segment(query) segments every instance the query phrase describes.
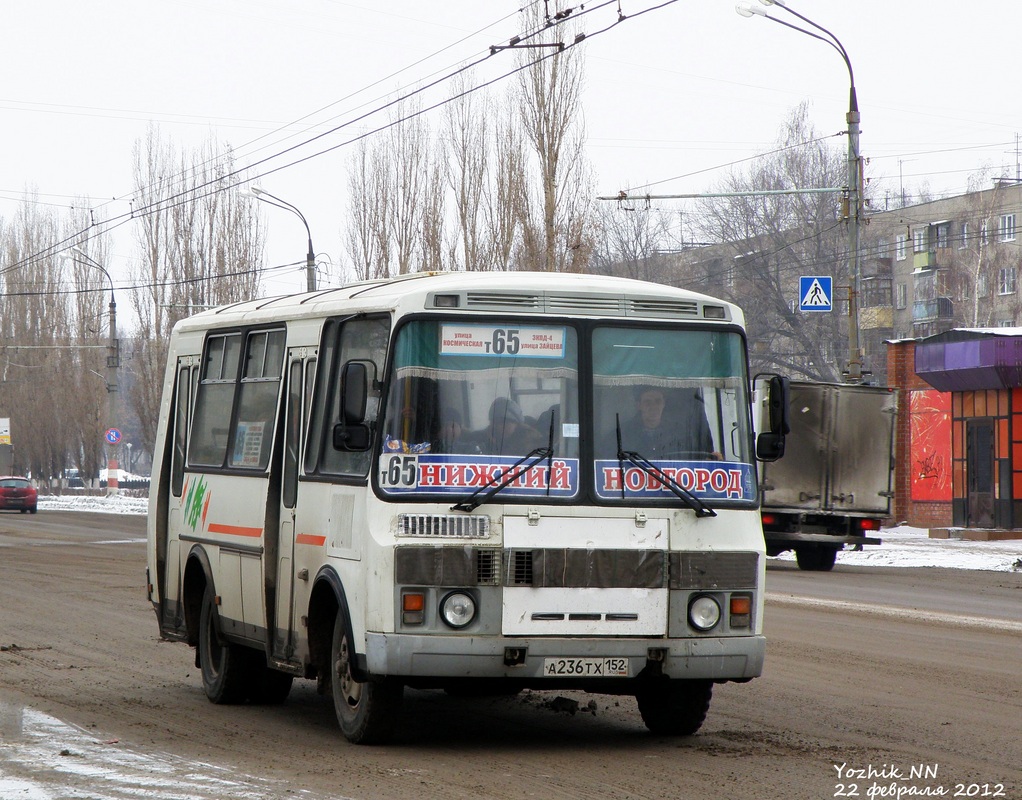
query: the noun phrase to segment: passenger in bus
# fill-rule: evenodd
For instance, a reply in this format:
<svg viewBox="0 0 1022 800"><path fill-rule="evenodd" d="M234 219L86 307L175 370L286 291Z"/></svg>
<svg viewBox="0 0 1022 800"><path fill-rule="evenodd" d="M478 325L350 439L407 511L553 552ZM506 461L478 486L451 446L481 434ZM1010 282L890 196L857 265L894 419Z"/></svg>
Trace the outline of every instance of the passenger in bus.
<svg viewBox="0 0 1022 800"><path fill-rule="evenodd" d="M680 398L678 408L667 410L667 392L663 388L655 386L645 386L636 391L636 412L634 416L621 424L621 447L627 451L634 451L651 460L683 459L703 459L722 460L722 454L714 450L712 436L701 398L694 393L687 393Z"/></svg>
<svg viewBox="0 0 1022 800"><path fill-rule="evenodd" d="M463 436L464 431L461 412L455 408L447 408L440 411L440 425L431 452L438 453L457 453L478 452L477 447L466 440Z"/></svg>
<svg viewBox="0 0 1022 800"><path fill-rule="evenodd" d="M517 402L509 398L499 397L492 402L489 412L489 424L482 438L482 452L497 455L524 455L543 445L543 437L526 423L521 409Z"/></svg>

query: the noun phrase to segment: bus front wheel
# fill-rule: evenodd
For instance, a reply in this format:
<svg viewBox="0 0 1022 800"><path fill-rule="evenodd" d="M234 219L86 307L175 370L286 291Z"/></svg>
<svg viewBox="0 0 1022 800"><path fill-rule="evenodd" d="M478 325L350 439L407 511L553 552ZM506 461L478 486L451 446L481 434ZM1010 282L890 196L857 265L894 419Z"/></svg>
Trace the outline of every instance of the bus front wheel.
<svg viewBox="0 0 1022 800"><path fill-rule="evenodd" d="M712 681L706 680L658 679L649 679L636 694L637 703L643 721L650 732L658 735L683 736L695 734L704 722L712 696Z"/></svg>
<svg viewBox="0 0 1022 800"><path fill-rule="evenodd" d="M244 648L227 642L221 636L219 618L212 590L206 589L202 603L199 624L198 659L201 671L203 687L209 700L217 704L231 704L243 702L248 694L250 673L250 660Z"/></svg>
<svg viewBox="0 0 1022 800"><path fill-rule="evenodd" d="M355 656L350 629L343 613L339 611L335 621L332 639L330 668L332 697L337 720L343 734L350 742L358 744L378 744L389 740L395 729L401 707L403 692L402 684L390 678L362 682L355 679L352 673L352 666Z"/></svg>

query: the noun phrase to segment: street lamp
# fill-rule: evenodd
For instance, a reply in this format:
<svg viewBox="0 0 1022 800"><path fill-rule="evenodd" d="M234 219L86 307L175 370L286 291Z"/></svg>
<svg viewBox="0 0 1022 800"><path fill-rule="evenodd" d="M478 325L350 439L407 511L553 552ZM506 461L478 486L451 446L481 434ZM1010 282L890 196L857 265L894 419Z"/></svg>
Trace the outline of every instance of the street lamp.
<svg viewBox="0 0 1022 800"><path fill-rule="evenodd" d="M108 393L107 414L107 428L105 442L107 453L107 495L119 494L118 478L117 442L110 439L115 436L118 428L118 401L119 385L118 381L119 351L116 322L116 305L113 281L109 271L77 246L69 248L74 257L82 263L96 268L103 272L110 284L109 321L109 340L107 362L107 389Z"/></svg>
<svg viewBox="0 0 1022 800"><path fill-rule="evenodd" d="M848 222L848 271L851 283L849 306L848 337L849 341L849 359L846 382L858 384L862 382L863 356L859 339L860 258L859 249L859 232L861 208L861 165L859 149L860 121L852 64L843 45L833 33L787 6L785 0L759 0L763 5L777 6L825 35L821 35L772 16L762 9L747 3L739 3L736 7L736 12L745 17L760 16L826 43L838 52L847 67L850 82L849 107L846 117L848 129L848 178L846 215Z"/></svg>
<svg viewBox="0 0 1022 800"><path fill-rule="evenodd" d="M271 194L257 186L251 186L248 191L251 195L262 201L274 206L290 211L299 217L306 228L308 239L308 250L306 260L307 291L311 292L316 291L316 273L315 254L312 241L310 228L305 217L298 208L284 200Z"/></svg>

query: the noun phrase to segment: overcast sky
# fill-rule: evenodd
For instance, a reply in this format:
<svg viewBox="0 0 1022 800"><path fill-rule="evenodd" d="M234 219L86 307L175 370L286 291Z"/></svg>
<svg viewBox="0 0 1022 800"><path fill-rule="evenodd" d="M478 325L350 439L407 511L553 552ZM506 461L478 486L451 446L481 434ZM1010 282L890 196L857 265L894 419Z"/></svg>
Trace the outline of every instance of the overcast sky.
<svg viewBox="0 0 1022 800"><path fill-rule="evenodd" d="M481 56L522 30L517 4L508 0L401 0L346 2L339 0L35 0L3 3L0 49L3 80L0 90L0 217L12 217L27 188L58 208L88 196L98 220L118 218L130 209L132 148L153 121L180 148L194 148L213 135L234 147L242 164L254 163L361 114L395 93ZM662 194L706 191L729 165L771 150L790 111L805 99L819 134L845 131L849 75L838 53L823 43L762 18L736 15L734 0L682 0L639 16L662 0L619 0L626 21L598 34L618 18L618 3L595 1L578 24L587 33L584 111L588 151L601 195L654 182L649 191ZM862 121L861 149L880 200L926 183L935 194L963 192L969 175L987 165L1014 177L1020 159L1016 135L1022 131L1011 40L1022 19L1022 6L1008 2L945 0L790 0L789 6L836 34L852 59ZM306 159L260 178L260 186L300 207L311 225L315 249L337 263L341 258L348 147L351 129L345 129L259 167L263 171ZM307 246L301 221L282 210L263 208L269 228L268 265L302 261ZM136 246L127 226L113 240L111 263L115 276L125 275ZM298 267L266 280L268 293L302 290L304 275ZM476 73L486 80L511 70L514 55L501 52L483 62ZM799 21L775 6L769 13L789 23ZM661 205L684 213L685 201ZM440 87L426 99L439 100L448 90ZM834 136L835 147L846 148L845 137Z"/></svg>

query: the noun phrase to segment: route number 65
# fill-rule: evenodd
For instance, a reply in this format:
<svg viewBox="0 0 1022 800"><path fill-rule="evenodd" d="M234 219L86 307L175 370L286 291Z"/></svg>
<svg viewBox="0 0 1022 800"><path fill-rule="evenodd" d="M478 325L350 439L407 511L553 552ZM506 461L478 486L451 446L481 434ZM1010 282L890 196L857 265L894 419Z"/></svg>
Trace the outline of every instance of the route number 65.
<svg viewBox="0 0 1022 800"><path fill-rule="evenodd" d="M412 488L416 486L417 480L417 458L412 455L398 455L394 454L384 460L380 478L381 484L385 486Z"/></svg>

